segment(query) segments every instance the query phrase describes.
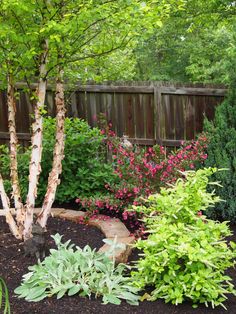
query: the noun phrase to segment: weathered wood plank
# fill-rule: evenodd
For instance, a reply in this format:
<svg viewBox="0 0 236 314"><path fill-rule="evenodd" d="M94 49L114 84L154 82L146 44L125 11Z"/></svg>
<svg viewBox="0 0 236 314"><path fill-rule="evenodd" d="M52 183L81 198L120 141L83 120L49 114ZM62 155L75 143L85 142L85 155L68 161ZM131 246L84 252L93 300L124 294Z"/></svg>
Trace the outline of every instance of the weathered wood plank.
<svg viewBox="0 0 236 314"><path fill-rule="evenodd" d="M7 105L7 101L6 92L1 92L0 95L0 131L3 131L8 130L8 116Z"/></svg>
<svg viewBox="0 0 236 314"><path fill-rule="evenodd" d="M86 99L86 94L82 92L81 93L77 92L76 91L76 95L77 107L78 117L86 121L87 119L87 108L86 104L87 106Z"/></svg>
<svg viewBox="0 0 236 314"><path fill-rule="evenodd" d="M154 135L155 135L154 128L154 112L153 97L152 97L149 95L144 95L145 100L146 99L145 103L146 103L145 107L146 113L146 137L149 138L155 138Z"/></svg>
<svg viewBox="0 0 236 314"><path fill-rule="evenodd" d="M124 104L123 94L115 93L114 97L117 105L117 109L118 115L117 119L119 122L117 126L117 135L121 137L125 132L124 116L124 112L123 108Z"/></svg>
<svg viewBox="0 0 236 314"><path fill-rule="evenodd" d="M17 133L18 139L21 140L30 140L30 133ZM0 139L9 140L9 133L7 132L0 132Z"/></svg>
<svg viewBox="0 0 236 314"><path fill-rule="evenodd" d="M180 97L175 97L176 104L175 105L175 135L176 140L183 139L184 137L184 127L185 129L184 120L184 106L181 95Z"/></svg>
<svg viewBox="0 0 236 314"><path fill-rule="evenodd" d="M222 89L204 88L183 88L167 87L163 87L159 89L162 94L168 94L168 95L172 94L177 95L200 95L215 96L219 96L224 97L227 93L227 89Z"/></svg>
<svg viewBox="0 0 236 314"><path fill-rule="evenodd" d="M190 96L187 96L186 107L185 105L186 119L186 138L184 139L188 140L193 139L195 135L195 108L193 103L191 100Z"/></svg>

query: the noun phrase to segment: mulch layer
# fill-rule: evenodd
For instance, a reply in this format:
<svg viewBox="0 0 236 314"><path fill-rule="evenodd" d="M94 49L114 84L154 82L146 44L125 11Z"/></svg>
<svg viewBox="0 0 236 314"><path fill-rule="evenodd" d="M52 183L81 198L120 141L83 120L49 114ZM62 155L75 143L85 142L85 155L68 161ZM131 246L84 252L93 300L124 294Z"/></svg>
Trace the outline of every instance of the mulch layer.
<svg viewBox="0 0 236 314"><path fill-rule="evenodd" d="M62 313L71 314L84 313L95 314L117 314L122 313L133 314L137 313L148 314L193 314L208 314L212 313L217 314L227 313L232 314L236 314L236 297L230 295L225 305L229 309L226 311L220 307L213 309L200 306L196 309L192 308L191 304L187 302L183 304L176 306L170 304L166 304L161 300L153 302L144 301L138 306L132 306L123 301L119 306L111 304L105 305L101 304L101 299L90 299L76 296L70 297L66 296L58 300L54 297L46 299L37 303L29 302L17 298L13 291L16 287L20 285L21 279L23 274L27 273L27 268L36 262L35 258L28 257L24 257L22 244L11 235L3 217L0 217L0 276L4 278L7 284L10 294L11 310L12 314L31 314L35 313L42 314ZM48 233L51 234L59 233L65 236L62 238L66 241L70 238L73 243L83 248L87 243L93 248L100 248L103 244L102 240L105 236L96 228L95 228L60 219L50 218L48 222ZM230 269L229 274L233 279L236 286L236 269ZM130 260L137 260L137 251L131 255ZM48 234L49 247L54 247L53 241ZM233 240L236 241L236 225L232 228L234 232Z"/></svg>

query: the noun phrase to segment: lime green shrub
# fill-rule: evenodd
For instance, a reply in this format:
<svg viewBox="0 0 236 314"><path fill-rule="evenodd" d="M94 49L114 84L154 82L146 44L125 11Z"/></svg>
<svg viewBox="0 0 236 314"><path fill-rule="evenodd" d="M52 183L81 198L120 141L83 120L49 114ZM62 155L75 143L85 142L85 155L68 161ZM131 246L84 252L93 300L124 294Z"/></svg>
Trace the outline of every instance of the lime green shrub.
<svg viewBox="0 0 236 314"><path fill-rule="evenodd" d="M217 171L210 168L196 171L186 172L186 180L178 179L175 185L169 188L162 188L160 194L152 195L148 198L146 206L139 206L134 209L145 214L145 222L148 234L147 239L138 241L136 247L142 250L143 254L137 264L137 270L132 272L133 284L142 290L147 286L152 286L152 292L144 294L142 298L153 301L159 298L177 305L185 300L191 300L194 307L199 303L211 304L212 306L223 305L228 293L236 293L231 282L231 278L225 274L225 270L235 264L236 252L236 244L232 242L228 247L225 237L232 235L226 222L221 223L206 219L206 217L201 215L201 211L219 202L220 198L213 193L207 193L208 177Z"/></svg>
<svg viewBox="0 0 236 314"><path fill-rule="evenodd" d="M235 223L236 221L236 199L235 195L236 191L236 95L234 93L220 105L216 109L215 117L213 121L208 121L206 118L204 128L208 135L209 141L207 151L208 157L205 162L206 167L228 168L228 171L220 172L216 172L213 176L213 180L220 181L222 185L222 188L216 186L216 193L227 202L221 202L214 207L207 210L207 216L210 218L224 220L228 220Z"/></svg>

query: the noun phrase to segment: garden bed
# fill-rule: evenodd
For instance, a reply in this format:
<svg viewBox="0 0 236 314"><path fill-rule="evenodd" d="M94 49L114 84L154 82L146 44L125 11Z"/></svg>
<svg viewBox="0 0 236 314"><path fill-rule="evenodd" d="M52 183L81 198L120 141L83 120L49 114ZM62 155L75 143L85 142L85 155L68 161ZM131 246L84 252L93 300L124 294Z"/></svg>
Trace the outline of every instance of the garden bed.
<svg viewBox="0 0 236 314"><path fill-rule="evenodd" d="M58 301L55 297L35 303L30 303L16 297L13 292L16 287L20 285L22 275L26 273L28 266L35 263L35 258L24 257L22 245L19 245L19 241L12 237L6 224L3 217L0 217L0 274L5 280L8 286L10 293L11 310L13 314L30 314L36 313L40 314L63 313L108 313L144 313L167 314L176 313L187 314L194 313L199 314L220 313L235 313L236 303L236 298L233 296L229 296L229 300L225 304L229 311L226 312L223 308L219 307L214 310L201 306L197 309L193 309L190 303L185 303L177 307L169 304L166 304L161 300L154 302L141 302L139 306L132 306L123 301L119 306L109 304L105 305L101 305L101 299L89 299L76 296L70 297L64 297ZM84 247L87 243L93 248L99 249L103 244L102 240L105 236L96 228L56 218L49 219L48 228L50 234L60 233L64 235L63 240L71 239L72 243ZM230 274L236 285L236 269L230 269ZM131 256L129 260L133 260L138 257L135 251ZM234 236L234 240L236 240L236 226L233 226ZM53 240L50 238L50 247L53 247Z"/></svg>

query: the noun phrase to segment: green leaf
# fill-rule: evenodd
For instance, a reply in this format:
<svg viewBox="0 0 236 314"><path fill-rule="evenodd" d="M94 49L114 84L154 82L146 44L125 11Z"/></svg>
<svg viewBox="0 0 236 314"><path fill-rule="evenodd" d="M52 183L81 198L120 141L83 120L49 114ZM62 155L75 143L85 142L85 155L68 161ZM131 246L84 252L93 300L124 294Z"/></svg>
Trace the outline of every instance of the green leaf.
<svg viewBox="0 0 236 314"><path fill-rule="evenodd" d="M110 294L107 294L103 296L103 300L102 298L104 304L111 303L116 305L120 305L121 304L121 300L114 295Z"/></svg>
<svg viewBox="0 0 236 314"><path fill-rule="evenodd" d="M81 289L81 286L78 284L75 285L69 289L68 294L70 296L77 294Z"/></svg>

